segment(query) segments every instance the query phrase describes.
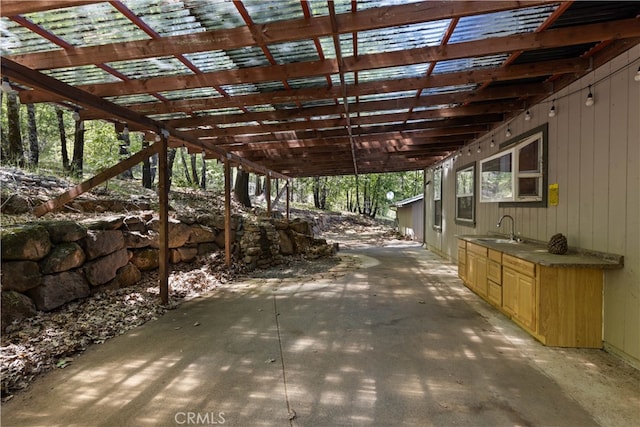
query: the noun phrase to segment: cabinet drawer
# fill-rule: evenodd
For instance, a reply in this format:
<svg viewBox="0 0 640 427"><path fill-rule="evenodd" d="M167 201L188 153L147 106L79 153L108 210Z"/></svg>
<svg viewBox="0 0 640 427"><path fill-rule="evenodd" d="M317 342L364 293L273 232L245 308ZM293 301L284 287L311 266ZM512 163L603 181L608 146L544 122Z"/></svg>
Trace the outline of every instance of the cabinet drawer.
<svg viewBox="0 0 640 427"><path fill-rule="evenodd" d="M464 248L462 249L466 248L466 243L468 243L464 240L460 239L458 239L458 248Z"/></svg>
<svg viewBox="0 0 640 427"><path fill-rule="evenodd" d="M490 259L488 262L487 276L489 280L496 282L498 284L502 284L502 269L500 263Z"/></svg>
<svg viewBox="0 0 640 427"><path fill-rule="evenodd" d="M487 253L488 249L485 247L468 242L467 245L467 250L483 257L487 257Z"/></svg>
<svg viewBox="0 0 640 427"><path fill-rule="evenodd" d="M502 307L502 286L490 280L488 282L488 300L498 307Z"/></svg>
<svg viewBox="0 0 640 427"><path fill-rule="evenodd" d="M502 259L502 264L504 267L508 267L518 272L530 277L535 277L536 273L535 264L531 262L506 254L503 254Z"/></svg>
<svg viewBox="0 0 640 427"><path fill-rule="evenodd" d="M502 262L502 252L491 249L489 249L488 252L488 257L489 259L497 262L500 263Z"/></svg>

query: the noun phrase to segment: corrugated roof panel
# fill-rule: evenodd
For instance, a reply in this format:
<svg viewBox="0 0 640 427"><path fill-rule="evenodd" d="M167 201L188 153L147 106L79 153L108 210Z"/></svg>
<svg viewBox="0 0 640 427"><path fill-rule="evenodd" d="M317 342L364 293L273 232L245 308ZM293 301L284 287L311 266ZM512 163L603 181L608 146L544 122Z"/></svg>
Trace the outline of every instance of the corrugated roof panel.
<svg viewBox="0 0 640 427"><path fill-rule="evenodd" d="M266 104L268 105L260 105L250 106L244 107L250 112L270 112L275 111L275 109L272 105Z"/></svg>
<svg viewBox="0 0 640 427"><path fill-rule="evenodd" d="M319 39L323 54L324 54L325 59L334 59L336 58L335 47L332 37L320 37Z"/></svg>
<svg viewBox="0 0 640 427"><path fill-rule="evenodd" d="M587 43L578 45L561 47L559 48L543 49L523 52L513 63L516 64L522 64L563 59L569 59L579 57L588 51L598 43Z"/></svg>
<svg viewBox="0 0 640 427"><path fill-rule="evenodd" d="M241 109L234 107L227 107L229 108L212 109L199 111L198 114L200 116L213 115L217 115L240 114L244 114L244 113Z"/></svg>
<svg viewBox="0 0 640 427"><path fill-rule="evenodd" d="M51 70L44 70L43 73L48 75L70 85L78 85L93 84L117 82L121 81L120 79L94 65L83 66L66 68L62 68Z"/></svg>
<svg viewBox="0 0 640 427"><path fill-rule="evenodd" d="M150 95L144 94L137 95L131 95L112 97L106 97L105 99L120 105L127 105L149 103L158 103L158 98Z"/></svg>
<svg viewBox="0 0 640 427"><path fill-rule="evenodd" d="M276 103L272 106L277 110L283 110L296 109L299 107L294 103Z"/></svg>
<svg viewBox="0 0 640 427"><path fill-rule="evenodd" d="M202 88L172 91L160 92L158 93L169 100L191 99L210 98L219 98L223 96L220 93L212 88L206 87Z"/></svg>
<svg viewBox="0 0 640 427"><path fill-rule="evenodd" d="M126 4L142 21L162 37L181 35L205 31L206 29L197 21L196 17L191 15L189 10L182 1L159 1L139 0L130 0Z"/></svg>
<svg viewBox="0 0 640 427"><path fill-rule="evenodd" d="M149 117L156 120L166 120L179 119L186 118L189 116L185 113L181 112L175 112L177 113L153 114L147 116Z"/></svg>
<svg viewBox="0 0 640 427"><path fill-rule="evenodd" d="M400 98L406 98L415 97L418 91L415 90L409 90L411 91L406 91L385 93L368 95L363 95L359 97L361 102L372 101L384 100Z"/></svg>
<svg viewBox="0 0 640 427"><path fill-rule="evenodd" d="M274 22L284 20L298 19L305 18L299 0L281 0L275 1L253 0L244 0L243 3L254 23L262 24L270 22Z"/></svg>
<svg viewBox="0 0 640 427"><path fill-rule="evenodd" d="M211 51L183 55L201 71L205 73L226 70L238 69L238 66L231 59L226 52L218 50L219 51Z"/></svg>
<svg viewBox="0 0 640 427"><path fill-rule="evenodd" d="M442 20L431 22L414 24L395 27L390 27L368 31L362 31L358 33L358 53L361 55L410 49L436 45L440 44L446 30L451 20Z"/></svg>
<svg viewBox="0 0 640 427"><path fill-rule="evenodd" d="M278 64L286 64L298 62L306 62L317 61L320 59L313 40L306 40L297 40L294 42L289 42L273 44L268 44L268 49Z"/></svg>
<svg viewBox="0 0 640 427"><path fill-rule="evenodd" d="M546 5L527 8L517 9L487 14L461 17L450 39L449 43L456 43L493 37L499 37L528 32L532 32L542 24L556 8L556 5Z"/></svg>
<svg viewBox="0 0 640 427"><path fill-rule="evenodd" d="M350 32L346 34L340 34L339 38L340 40L340 48L342 57L348 57L354 55L353 42L353 36Z"/></svg>
<svg viewBox="0 0 640 427"><path fill-rule="evenodd" d="M496 67L501 65L509 56L505 54L503 55L495 55L472 58L464 58L437 62L432 74L437 74L470 70L475 68L490 67Z"/></svg>
<svg viewBox="0 0 640 427"><path fill-rule="evenodd" d="M583 1L573 2L569 8L549 27L553 29L577 25L583 25L587 23L594 23L605 22L611 20L625 19L636 16L640 14L640 1Z"/></svg>
<svg viewBox="0 0 640 427"><path fill-rule="evenodd" d="M260 48L254 46L230 50L225 51L231 60L240 68L246 68L271 65Z"/></svg>
<svg viewBox="0 0 640 427"><path fill-rule="evenodd" d="M262 82L254 83L255 87L257 88L260 93L264 93L284 90L284 86L282 82L280 81L268 81L266 82Z"/></svg>
<svg viewBox="0 0 640 427"><path fill-rule="evenodd" d="M422 90L421 96L425 96L429 95L449 93L455 93L469 91L473 90L479 85L475 84L466 84L462 85L444 86L432 88L426 88Z"/></svg>
<svg viewBox="0 0 640 427"><path fill-rule="evenodd" d="M60 50L60 47L14 22L3 16L0 20L0 52L2 56L55 50Z"/></svg>
<svg viewBox="0 0 640 427"><path fill-rule="evenodd" d="M413 112L427 111L434 110L445 109L452 108L456 106L456 104L438 104L440 105L419 106L417 106L413 108Z"/></svg>
<svg viewBox="0 0 640 427"><path fill-rule="evenodd" d="M321 99L317 100L304 102L301 103L302 107L306 108L315 107L321 106L336 105L335 101L332 99Z"/></svg>
<svg viewBox="0 0 640 427"><path fill-rule="evenodd" d="M367 111L356 113L352 113L361 116L373 116L385 114L397 114L408 113L410 109L406 108L405 108L400 109L381 110L373 111Z"/></svg>
<svg viewBox="0 0 640 427"><path fill-rule="evenodd" d="M107 2L105 2L48 11L26 14L24 17L70 44L77 47L144 39L150 38L134 24Z"/></svg>
<svg viewBox="0 0 640 427"><path fill-rule="evenodd" d="M235 96L253 94L259 93L258 89L254 84L250 83L245 84L221 85L221 87L228 95Z"/></svg>
<svg viewBox="0 0 640 427"><path fill-rule="evenodd" d="M348 72L344 74L344 76L345 84L349 85L353 85L355 82L355 76L354 72ZM331 76L332 84L335 86L340 86L341 84L340 78L339 74L332 74Z"/></svg>
<svg viewBox="0 0 640 427"><path fill-rule="evenodd" d="M327 81L325 77L319 76L312 77L301 79L289 79L288 82L290 87L294 89L311 88L327 88Z"/></svg>
<svg viewBox="0 0 640 427"><path fill-rule="evenodd" d="M163 76L171 76L192 74L194 73L175 57L158 57L146 59L124 61L109 63L111 67L131 79L139 79Z"/></svg>
<svg viewBox="0 0 640 427"><path fill-rule="evenodd" d="M425 63L423 64L417 64L394 67L383 68L361 71L358 74L360 83L375 81L387 80L407 78L423 77L426 73L429 67L429 63Z"/></svg>
<svg viewBox="0 0 640 427"><path fill-rule="evenodd" d="M240 27L246 25L233 2L221 0L184 0L184 7L189 9L190 13L200 24L207 31L222 29L227 29Z"/></svg>
<svg viewBox="0 0 640 427"><path fill-rule="evenodd" d="M386 6L399 5L421 1L422 0L357 0L357 10L362 10Z"/></svg>
<svg viewBox="0 0 640 427"><path fill-rule="evenodd" d="M259 124L258 122L254 121L251 121L247 122L243 122L227 123L217 124L216 126L219 128L230 128L246 126L258 126Z"/></svg>

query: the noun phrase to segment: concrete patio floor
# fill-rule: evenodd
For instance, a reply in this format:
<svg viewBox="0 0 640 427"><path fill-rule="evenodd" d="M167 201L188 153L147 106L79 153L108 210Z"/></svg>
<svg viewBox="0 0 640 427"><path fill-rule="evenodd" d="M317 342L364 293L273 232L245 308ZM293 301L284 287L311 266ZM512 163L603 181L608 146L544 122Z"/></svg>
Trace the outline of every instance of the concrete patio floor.
<svg viewBox="0 0 640 427"><path fill-rule="evenodd" d="M390 426L394 425L437 426L546 426L637 425L640 413L640 388L637 371L602 351L544 348L461 285L453 266L413 243L398 243L392 246L349 249L340 253L344 262L327 272L310 278L252 279L223 287L208 296L192 300L158 319L78 355L70 366L45 375L2 407L2 426L161 426L184 425L272 426Z"/></svg>

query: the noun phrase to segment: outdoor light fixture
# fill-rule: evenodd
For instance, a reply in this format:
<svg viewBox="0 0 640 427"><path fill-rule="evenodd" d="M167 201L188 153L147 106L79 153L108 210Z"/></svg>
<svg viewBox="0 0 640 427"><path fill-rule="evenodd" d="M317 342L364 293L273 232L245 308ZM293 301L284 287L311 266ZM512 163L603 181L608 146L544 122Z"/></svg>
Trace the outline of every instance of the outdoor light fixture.
<svg viewBox="0 0 640 427"><path fill-rule="evenodd" d="M530 121L531 119L531 115L529 110L527 110L525 114L524 119L526 121Z"/></svg>
<svg viewBox="0 0 640 427"><path fill-rule="evenodd" d="M634 77L634 79L636 82L640 82L640 65Z"/></svg>
<svg viewBox="0 0 640 427"><path fill-rule="evenodd" d="M6 93L10 93L14 92L14 91L8 79L6 77L2 79L2 83L0 89L1 87L2 92Z"/></svg>
<svg viewBox="0 0 640 427"><path fill-rule="evenodd" d="M75 109L75 110L72 115L73 120L77 122L80 121L80 114L78 109Z"/></svg>
<svg viewBox="0 0 640 427"><path fill-rule="evenodd" d="M467 152L467 156L471 156L471 152L470 147Z"/></svg>
<svg viewBox="0 0 640 427"><path fill-rule="evenodd" d="M160 134L156 134L155 139L154 137L155 142L160 142L161 138Z"/></svg>
<svg viewBox="0 0 640 427"><path fill-rule="evenodd" d="M593 93L592 95L591 89L591 85L589 85L589 91L585 104L588 107L593 106L594 102Z"/></svg>
<svg viewBox="0 0 640 427"><path fill-rule="evenodd" d="M492 136L492 137L490 145L491 148L495 147L495 141L493 135Z"/></svg>
<svg viewBox="0 0 640 427"><path fill-rule="evenodd" d="M512 136L512 133L510 127L508 126L505 134L507 138L508 138Z"/></svg>
<svg viewBox="0 0 640 427"><path fill-rule="evenodd" d="M481 147L479 144L477 148L477 153L481 153L482 152Z"/></svg>
<svg viewBox="0 0 640 427"><path fill-rule="evenodd" d="M548 116L551 117L555 117L556 113L555 104L555 100L556 99L552 100L552 105L549 111Z"/></svg>
<svg viewBox="0 0 640 427"><path fill-rule="evenodd" d="M125 137L129 136L129 129L127 124L126 123L123 129L122 134Z"/></svg>

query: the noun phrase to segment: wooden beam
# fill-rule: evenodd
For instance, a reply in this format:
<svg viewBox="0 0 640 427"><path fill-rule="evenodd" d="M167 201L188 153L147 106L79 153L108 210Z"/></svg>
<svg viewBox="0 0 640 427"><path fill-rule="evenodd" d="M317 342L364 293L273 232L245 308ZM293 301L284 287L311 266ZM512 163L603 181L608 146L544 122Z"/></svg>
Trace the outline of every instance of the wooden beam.
<svg viewBox="0 0 640 427"><path fill-rule="evenodd" d="M37 12L42 12L55 9L86 5L94 3L98 3L101 1L95 0L59 0L55 1L47 0L31 0L27 1L23 0L3 0L0 10L0 16L6 17L18 15L22 15Z"/></svg>
<svg viewBox="0 0 640 427"><path fill-rule="evenodd" d="M158 194L159 196L159 287L161 303L167 306L169 299L169 288L168 284L169 268L169 238L168 215L169 170L168 170L167 139L163 135L159 144L158 156L159 176Z"/></svg>
<svg viewBox="0 0 640 427"><path fill-rule="evenodd" d="M228 50L258 45L248 27L235 28L168 37L156 40L141 40L70 49L66 52L52 51L11 56L14 60L34 69L46 69L78 66L119 61L219 50ZM380 28L391 27L494 12L551 3L550 1L453 2L440 1L432 1L367 9L352 13L344 13L336 16L338 27L341 33L349 33ZM261 34L261 39L269 43L274 43L298 40L302 37L309 39L331 36L331 23L328 15L308 18L282 21L255 26L257 34ZM21 5L7 11L3 0L2 15L27 10L29 2L20 1ZM38 3L49 3L48 8L60 7L59 3L39 1Z"/></svg>
<svg viewBox="0 0 640 427"><path fill-rule="evenodd" d="M265 177L265 195L267 206L267 214L270 218L271 214L271 178L268 174Z"/></svg>
<svg viewBox="0 0 640 427"><path fill-rule="evenodd" d="M286 184L286 216L287 222L290 218L290 181L287 181Z"/></svg>
<svg viewBox="0 0 640 427"><path fill-rule="evenodd" d="M47 213L57 209L84 193L106 181L118 175L131 168L145 159L157 153L160 149L158 144L153 144L110 168L79 184L55 198L50 200L35 207L33 213L37 218Z"/></svg>

